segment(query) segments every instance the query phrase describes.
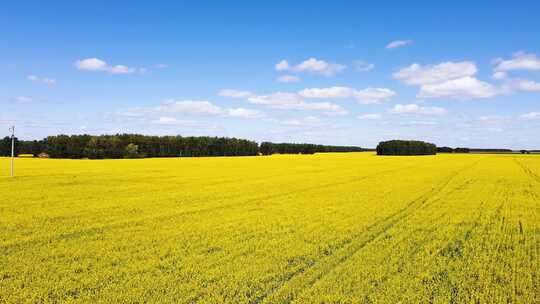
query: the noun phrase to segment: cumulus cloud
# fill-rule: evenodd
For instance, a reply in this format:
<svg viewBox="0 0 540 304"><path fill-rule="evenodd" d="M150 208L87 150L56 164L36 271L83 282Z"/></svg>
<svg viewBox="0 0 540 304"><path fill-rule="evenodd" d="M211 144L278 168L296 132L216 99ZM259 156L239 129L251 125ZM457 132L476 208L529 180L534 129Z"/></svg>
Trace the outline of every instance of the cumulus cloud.
<svg viewBox="0 0 540 304"><path fill-rule="evenodd" d="M158 121L160 123L166 124L175 123L177 122L177 119L173 117L160 117Z"/></svg>
<svg viewBox="0 0 540 304"><path fill-rule="evenodd" d="M499 73L498 76L505 76L507 72L512 71L524 70L535 71L540 71L540 59L534 54L523 52L518 52L512 55L514 56L510 59L505 60L500 58L493 61L495 65L494 72L495 72L494 77Z"/></svg>
<svg viewBox="0 0 540 304"><path fill-rule="evenodd" d="M106 62L100 59L96 58L86 58L88 59L77 60L74 64L75 68L82 71L92 71L94 72L99 71L108 72L112 74L129 74L137 72L137 68L130 67L123 65L115 65L111 66ZM143 72L147 69L140 69L141 72Z"/></svg>
<svg viewBox="0 0 540 304"><path fill-rule="evenodd" d="M507 73L505 72L494 72L492 77L499 80L507 78Z"/></svg>
<svg viewBox="0 0 540 304"><path fill-rule="evenodd" d="M450 80L444 82L431 84L421 85L418 96L421 98L442 98L444 97L454 99L462 99L491 98L501 93L501 90L488 83L479 80L473 77L468 76L466 77Z"/></svg>
<svg viewBox="0 0 540 304"><path fill-rule="evenodd" d="M299 92L299 95L306 98L321 98L325 99L334 98L343 98L352 97L355 91L354 89L348 87L336 86L335 87L323 88L307 88Z"/></svg>
<svg viewBox="0 0 540 304"><path fill-rule="evenodd" d="M421 65L416 63L404 68L393 74L394 78L403 82L409 85L421 85L439 83L451 80L474 75L478 72L476 66L473 62L467 61L461 62L445 62L435 65Z"/></svg>
<svg viewBox="0 0 540 304"><path fill-rule="evenodd" d="M109 71L114 74L128 74L133 73L137 70L135 68L131 68L123 65L116 65L112 67L111 67Z"/></svg>
<svg viewBox="0 0 540 304"><path fill-rule="evenodd" d="M217 115L221 114L223 110L219 107L208 101L177 100L170 99L164 102L156 108L158 112L167 113L180 113L192 115Z"/></svg>
<svg viewBox="0 0 540 304"><path fill-rule="evenodd" d="M331 63L321 60L312 57L298 64L293 66L289 65L288 61L284 60L281 61L275 65L275 70L279 71L306 72L326 76L332 76L344 70L347 66L335 63Z"/></svg>
<svg viewBox="0 0 540 304"><path fill-rule="evenodd" d="M56 80L54 79L42 77L39 77L35 75L29 75L25 78L28 80L37 83L42 83L47 85L51 85L51 86L56 84Z"/></svg>
<svg viewBox="0 0 540 304"><path fill-rule="evenodd" d="M495 96L504 92L504 91L486 82L479 80L473 76L478 72L476 66L473 62L467 61L461 62L445 62L435 65L427 65L423 66L415 63L394 73L393 77L409 85L416 85L420 86L419 98L439 98L462 99L490 98Z"/></svg>
<svg viewBox="0 0 540 304"><path fill-rule="evenodd" d="M409 114L432 115L442 115L447 113L447 110L443 108L439 107L423 107L416 104L408 104L404 105L400 104L396 104L390 111L391 113L396 114Z"/></svg>
<svg viewBox="0 0 540 304"><path fill-rule="evenodd" d="M481 116L477 119L481 122L486 123L499 123L509 119L508 118L501 116L493 116L483 115L485 116Z"/></svg>
<svg viewBox="0 0 540 304"><path fill-rule="evenodd" d="M27 96L18 96L14 98L15 101L19 103L26 103L34 101L35 100L31 97Z"/></svg>
<svg viewBox="0 0 540 304"><path fill-rule="evenodd" d="M382 118L382 115L380 114L364 114L357 116L358 119L365 120L378 120Z"/></svg>
<svg viewBox="0 0 540 304"><path fill-rule="evenodd" d="M244 91L229 89L224 89L219 92L219 95L225 97L246 99L249 103L263 105L276 109L299 110L308 110L321 111L328 115L345 115L349 113L340 106L336 104L328 102L319 102L311 103L305 102L303 97L299 94L286 92L278 92L267 95L258 95L248 91Z"/></svg>
<svg viewBox="0 0 540 304"><path fill-rule="evenodd" d="M354 95L360 103L367 104L377 104L387 100L391 98L397 94L393 91L385 88L368 88L361 90L357 90Z"/></svg>
<svg viewBox="0 0 540 304"><path fill-rule="evenodd" d="M369 88L358 90L352 88L339 86L324 88L307 88L299 92L299 95L306 98L322 98L326 99L335 98L353 98L357 99L359 103L366 104L373 104L380 103L396 95L396 93L391 90L384 88Z"/></svg>
<svg viewBox="0 0 540 304"><path fill-rule="evenodd" d="M393 49L406 46L407 45L412 44L413 41L411 40L395 40L386 45L386 49Z"/></svg>
<svg viewBox="0 0 540 304"><path fill-rule="evenodd" d="M520 118L530 120L536 119L540 119L540 112L531 112L527 113L520 115Z"/></svg>
<svg viewBox="0 0 540 304"><path fill-rule="evenodd" d="M288 119L278 122L284 125L293 126L310 126L317 125L321 123L321 121L318 117L312 116L306 116L308 117L300 118Z"/></svg>
<svg viewBox="0 0 540 304"><path fill-rule="evenodd" d="M362 60L354 60L353 63L354 69L357 71L362 72L366 72L371 70L375 68L375 65L371 63L366 62Z"/></svg>
<svg viewBox="0 0 540 304"><path fill-rule="evenodd" d="M223 97L236 98L247 98L256 95L248 91L243 91L231 89L224 89L219 91L218 95Z"/></svg>
<svg viewBox="0 0 540 304"><path fill-rule="evenodd" d="M258 95L247 98L250 103L257 104L266 105L272 108L278 109L301 110L308 110L321 111L329 115L345 115L349 113L339 105L328 102L322 102L308 103L299 95L294 93L279 92L268 95Z"/></svg>
<svg viewBox="0 0 540 304"><path fill-rule="evenodd" d="M503 86L508 90L516 90L525 91L536 92L540 92L540 83L531 80L521 79L512 79L514 80L510 80Z"/></svg>
<svg viewBox="0 0 540 304"><path fill-rule="evenodd" d="M252 119L255 118L260 118L264 117L263 113L257 110L241 108L233 108L235 109L230 109L226 110L226 116L240 118Z"/></svg>
<svg viewBox="0 0 540 304"><path fill-rule="evenodd" d="M93 71L106 71L108 67L106 62L97 58L86 58L88 59L77 60L74 65L78 70Z"/></svg>
<svg viewBox="0 0 540 304"><path fill-rule="evenodd" d="M275 69L278 71L284 71L288 69L289 69L289 64L287 60L282 60L276 64L275 65Z"/></svg>
<svg viewBox="0 0 540 304"><path fill-rule="evenodd" d="M159 120L153 121L165 124L172 124L176 122L176 118L172 117L171 114L179 114L191 116L217 116L235 118L251 119L264 117L263 113L257 110L242 108L223 108L208 101L186 100L179 100L169 99L154 107L136 107L116 112L115 115L127 118L133 118L138 119L159 116Z"/></svg>
<svg viewBox="0 0 540 304"><path fill-rule="evenodd" d="M300 78L296 76L292 75L284 75L277 78L278 83L279 82L288 83L296 82L300 81Z"/></svg>
<svg viewBox="0 0 540 304"><path fill-rule="evenodd" d="M188 121L178 120L177 118L173 117L158 117L160 118L152 122L162 125L186 125L191 124L194 122Z"/></svg>

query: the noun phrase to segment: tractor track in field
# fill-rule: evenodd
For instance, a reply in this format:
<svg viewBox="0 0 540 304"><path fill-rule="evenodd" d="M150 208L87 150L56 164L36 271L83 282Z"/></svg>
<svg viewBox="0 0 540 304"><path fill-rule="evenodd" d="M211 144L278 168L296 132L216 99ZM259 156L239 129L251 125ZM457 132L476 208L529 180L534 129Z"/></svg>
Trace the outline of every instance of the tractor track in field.
<svg viewBox="0 0 540 304"><path fill-rule="evenodd" d="M281 301L292 302L304 290L312 286L323 277L347 261L355 254L383 235L389 230L409 216L416 208L426 205L427 201L433 196L443 191L450 182L458 175L465 171L470 169L478 164L480 159L472 164L453 172L444 179L439 184L408 203L405 207L398 211L369 226L361 232L356 234L342 242L330 254L306 268L302 268L292 273L286 275L282 283L276 286L254 300L253 303L270 303ZM287 285L291 285L291 291L286 291ZM278 294L284 290L284 295ZM360 242L354 242L360 238ZM295 284L300 286L295 288Z"/></svg>
<svg viewBox="0 0 540 304"><path fill-rule="evenodd" d="M515 163L519 165L525 173L528 176L532 179L539 183L540 183L540 176L533 171L520 161L518 161L516 157L513 157Z"/></svg>
<svg viewBox="0 0 540 304"><path fill-rule="evenodd" d="M242 202L235 202L229 203L215 207L211 207L200 209L179 212L171 214L170 213L143 217L138 219L124 220L97 226L89 227L82 229L57 235L52 238L48 237L28 238L28 239L0 244L0 249L5 253L33 242L42 243L49 243L62 240L77 238L83 236L88 236L102 233L107 229L132 225L136 223L142 223L148 221L153 221L158 220L163 221L180 217L184 217L224 210L241 207L257 202L279 198L320 189L329 188L341 185L345 185L377 177L381 175L392 173L403 170L409 169L415 165L411 165L395 169L390 169L341 181L316 185L293 190L255 198ZM232 196L225 196L219 199L225 199L236 196L236 194Z"/></svg>
<svg viewBox="0 0 540 304"><path fill-rule="evenodd" d="M375 285L362 296L365 298L376 293L378 289L392 277L401 272L404 266L410 259L414 257L420 252L421 248L430 242L433 238L429 238L429 234L435 232L439 228L437 224L433 224L421 240L415 243L413 250L403 255L403 257L397 265L395 270L385 275L377 281ZM445 250L457 248L457 250L460 250L462 244L470 239L473 232L479 228L478 220L482 217L482 207L485 203L481 202L479 207L480 213L474 220L467 224L467 228L462 231L459 235L447 243L446 246L431 258L437 255L444 255ZM470 185L470 181L465 181L462 186L466 186ZM442 218L447 214L443 212L438 218ZM454 189L451 193L458 189ZM439 221L435 220L434 222L436 223ZM435 203L436 200L431 203Z"/></svg>

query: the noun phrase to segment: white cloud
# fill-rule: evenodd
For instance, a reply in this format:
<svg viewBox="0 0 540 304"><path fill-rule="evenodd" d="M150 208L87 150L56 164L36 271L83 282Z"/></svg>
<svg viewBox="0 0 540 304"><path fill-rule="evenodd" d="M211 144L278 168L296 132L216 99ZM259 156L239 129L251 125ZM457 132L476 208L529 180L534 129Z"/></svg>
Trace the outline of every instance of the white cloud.
<svg viewBox="0 0 540 304"><path fill-rule="evenodd" d="M257 110L241 108L235 108L233 109L228 109L226 112L226 116L232 117L249 119L260 118L264 117L263 113Z"/></svg>
<svg viewBox="0 0 540 304"><path fill-rule="evenodd" d="M296 76L292 75L284 75L277 78L278 83L279 82L288 83L296 82L300 81L300 78Z"/></svg>
<svg viewBox="0 0 540 304"><path fill-rule="evenodd" d="M210 102L206 101L179 100L171 99L164 102L157 108L158 111L164 113L180 113L192 115L218 115L222 113L222 109Z"/></svg>
<svg viewBox="0 0 540 304"><path fill-rule="evenodd" d="M438 123L437 122L429 121L409 121L402 125L411 126L431 126L438 125Z"/></svg>
<svg viewBox="0 0 540 304"><path fill-rule="evenodd" d="M97 58L86 58L88 59L78 60L74 63L75 68L82 71L101 71L108 72L114 74L128 74L133 73L137 71L137 69L123 65L119 65L109 66L107 62ZM143 73L147 69L139 69Z"/></svg>
<svg viewBox="0 0 540 304"><path fill-rule="evenodd" d="M488 83L479 80L473 77L466 77L450 80L440 83L421 85L418 97L423 98L446 98L466 100L466 99L487 98L491 98L503 92L501 90Z"/></svg>
<svg viewBox="0 0 540 304"><path fill-rule="evenodd" d="M80 70L91 71L103 71L107 70L108 67L106 62L97 58L86 58L88 59L79 60L75 62L75 67Z"/></svg>
<svg viewBox="0 0 540 304"><path fill-rule="evenodd" d="M307 88L299 92L299 95L306 98L326 98L324 99L333 98L344 98L353 97L355 90L351 88L347 87L335 86L336 87L322 88Z"/></svg>
<svg viewBox="0 0 540 304"><path fill-rule="evenodd" d="M442 115L447 113L447 110L443 108L439 107L423 107L416 104L406 104L408 105L396 104L390 111L391 113L398 114L410 114L433 115Z"/></svg>
<svg viewBox="0 0 540 304"><path fill-rule="evenodd" d="M421 85L439 83L454 79L475 75L477 71L476 65L473 62L467 61L461 62L445 62L435 65L427 65L423 66L419 64L415 63L394 73L393 77L398 80L402 81L409 85Z"/></svg>
<svg viewBox="0 0 540 304"><path fill-rule="evenodd" d="M505 85L506 90L519 90L523 91L540 92L540 83L538 82L533 81L524 79L514 79L516 80L512 80L508 81Z"/></svg>
<svg viewBox="0 0 540 304"><path fill-rule="evenodd" d="M536 119L540 119L540 112L531 112L527 113L520 115L520 118L530 120Z"/></svg>
<svg viewBox="0 0 540 304"><path fill-rule="evenodd" d="M234 98L247 98L256 95L248 91L243 91L231 89L223 89L218 92L218 95L223 97Z"/></svg>
<svg viewBox="0 0 540 304"><path fill-rule="evenodd" d="M492 77L495 79L502 80L500 79L505 79L507 77L507 73L505 72L495 72Z"/></svg>
<svg viewBox="0 0 540 304"><path fill-rule="evenodd" d="M358 119L367 120L378 120L382 118L382 115L380 114L362 114L357 117Z"/></svg>
<svg viewBox="0 0 540 304"><path fill-rule="evenodd" d="M160 117L158 122L165 123L177 122L177 119L172 117Z"/></svg>
<svg viewBox="0 0 540 304"><path fill-rule="evenodd" d="M410 44L414 41L410 40L395 40L386 45L386 49L393 49L405 46Z"/></svg>
<svg viewBox="0 0 540 304"><path fill-rule="evenodd" d="M123 65L117 65L110 68L109 72L115 74L128 74L133 73L137 70L135 68L131 68ZM142 71L146 71L146 69L145 69Z"/></svg>
<svg viewBox="0 0 540 304"><path fill-rule="evenodd" d="M289 69L289 64L287 60L281 60L279 63L275 64L275 69L278 71L284 71L288 69Z"/></svg>
<svg viewBox="0 0 540 304"><path fill-rule="evenodd" d="M445 98L467 100L465 99L490 98L506 92L486 82L481 81L473 76L478 72L475 63L468 61L462 62L445 62L435 65L427 65L423 66L416 63L404 68L393 74L394 78L404 82L409 85L420 85L419 98ZM499 75L496 77L503 77Z"/></svg>
<svg viewBox="0 0 540 304"><path fill-rule="evenodd" d="M300 95L294 93L278 92L270 95L258 95L247 98L250 103L270 106L271 108L297 110L311 110L322 111L330 115L345 115L349 113L339 105L327 102L306 103Z"/></svg>
<svg viewBox="0 0 540 304"><path fill-rule="evenodd" d="M304 101L304 97L299 94L286 92L278 92L267 95L257 95L251 92L229 89L224 89L219 92L219 95L225 97L247 99L247 101L253 104L265 105L271 108L291 110L308 110L321 111L328 115L345 115L349 113L340 106L336 104L327 102L308 103Z"/></svg>
<svg viewBox="0 0 540 304"><path fill-rule="evenodd" d="M116 112L115 114L122 117L139 119L158 115L169 114L168 116L160 116L159 120L155 121L164 124L173 124L176 122L176 118L170 116L170 114L180 114L194 116L216 116L236 118L243 118L247 119L254 118L261 118L265 116L264 113L257 110L241 108L223 108L208 101L184 100L178 100L170 99L163 102L159 105L155 107L138 107Z"/></svg>
<svg viewBox="0 0 540 304"><path fill-rule="evenodd" d="M380 103L391 98L397 94L393 91L385 88L366 88L368 89L359 90L355 91L355 96L360 103L367 104L375 104Z"/></svg>
<svg viewBox="0 0 540 304"><path fill-rule="evenodd" d="M353 63L353 65L356 71L362 72L366 72L371 70L374 69L375 65L371 63L366 62L361 60L354 60Z"/></svg>
<svg viewBox="0 0 540 304"><path fill-rule="evenodd" d="M506 120L506 118L501 116L488 116L484 115L479 117L478 120L485 123L494 123L501 122L505 120Z"/></svg>
<svg viewBox="0 0 540 304"><path fill-rule="evenodd" d="M525 70L536 71L540 71L540 59L534 54L527 53L523 52L516 52L512 58L507 60L499 59L495 60L494 62L496 65L494 69L495 72L502 72L504 73L510 71Z"/></svg>
<svg viewBox="0 0 540 304"><path fill-rule="evenodd" d="M303 90L299 92L299 95L306 98L355 98L361 103L366 104L370 104L379 103L384 101L396 95L396 93L391 90L384 88L368 88L360 90L352 89L354 88L335 86L337 87L321 88L308 88Z"/></svg>
<svg viewBox="0 0 540 304"><path fill-rule="evenodd" d="M14 98L15 101L21 103L25 103L32 102L33 100L33 98L26 96L18 96Z"/></svg>
<svg viewBox="0 0 540 304"><path fill-rule="evenodd" d="M275 65L276 70L281 71L285 71L287 70L295 72L305 72L327 76L332 76L344 70L346 66L340 64L325 62L327 61L317 59L312 57L304 61L299 64L294 66L290 66L288 62L284 60Z"/></svg>
<svg viewBox="0 0 540 304"><path fill-rule="evenodd" d="M56 84L56 80L55 79L47 78L43 78L33 75L29 75L25 78L27 78L27 80L37 83L42 83L47 85L51 85L51 86Z"/></svg>
<svg viewBox="0 0 540 304"><path fill-rule="evenodd" d="M169 67L169 65L161 63L162 64L157 64L153 67L160 69L164 69Z"/></svg>
<svg viewBox="0 0 540 304"><path fill-rule="evenodd" d="M319 118L314 116L308 116L303 118L297 119L289 119L282 121L280 121L281 124L291 126L310 126L317 125L321 122Z"/></svg>
<svg viewBox="0 0 540 304"><path fill-rule="evenodd" d="M179 123L179 122L176 118L172 117L158 117L160 118L156 121L155 122L159 124L170 125L175 125Z"/></svg>

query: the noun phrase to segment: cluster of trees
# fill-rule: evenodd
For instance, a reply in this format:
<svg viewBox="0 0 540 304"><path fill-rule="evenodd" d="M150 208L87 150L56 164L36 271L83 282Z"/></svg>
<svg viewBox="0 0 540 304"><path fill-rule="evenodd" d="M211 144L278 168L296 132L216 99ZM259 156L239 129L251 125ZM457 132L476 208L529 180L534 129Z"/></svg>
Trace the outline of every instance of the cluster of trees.
<svg viewBox="0 0 540 304"><path fill-rule="evenodd" d="M256 142L244 139L220 137L193 137L171 136L150 136L134 134L119 134L98 136L84 135L66 135L50 136L42 140L26 141L16 140L16 155L23 154L30 154L37 156L41 153L45 153L52 158L88 158L92 159L115 158L164 157L230 156L246 156L263 154L268 155L276 153L312 154L318 152L357 152L363 150L359 147L328 146L309 144L289 144L283 143L277 144L265 142L260 145ZM0 156L8 156L11 152L11 139L7 137L0 141Z"/></svg>
<svg viewBox="0 0 540 304"><path fill-rule="evenodd" d="M264 155L279 154L311 154L325 152L360 152L365 150L359 147L349 146L330 146L310 144L281 143L262 142L259 149L260 153Z"/></svg>
<svg viewBox="0 0 540 304"><path fill-rule="evenodd" d="M437 147L437 152L444 153L512 153L514 152L510 149L490 149L470 148L463 148L457 147L459 148L441 147ZM523 150L521 151L525 151L527 150Z"/></svg>
<svg viewBox="0 0 540 304"><path fill-rule="evenodd" d="M11 155L11 138L6 136L1 140L0 141L0 156L7 156ZM17 155L19 154L18 151L19 150L17 138L16 141L15 150L15 154Z"/></svg>
<svg viewBox="0 0 540 304"><path fill-rule="evenodd" d="M455 148L448 147L444 146L446 147L437 147L437 152L440 153L470 153L471 151L471 149L467 148L459 148L461 147Z"/></svg>
<svg viewBox="0 0 540 304"><path fill-rule="evenodd" d="M437 148L434 144L421 141L407 140L391 140L378 143L376 150L378 155L433 155L437 153Z"/></svg>

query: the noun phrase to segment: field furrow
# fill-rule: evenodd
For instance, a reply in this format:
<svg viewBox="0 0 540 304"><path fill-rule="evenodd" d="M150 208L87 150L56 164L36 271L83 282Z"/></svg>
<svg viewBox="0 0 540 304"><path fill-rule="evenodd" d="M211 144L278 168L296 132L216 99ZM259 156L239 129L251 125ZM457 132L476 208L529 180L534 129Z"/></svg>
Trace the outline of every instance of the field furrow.
<svg viewBox="0 0 540 304"><path fill-rule="evenodd" d="M527 303L540 302L540 218L540 158L532 155L445 155L414 157L377 157L370 153L331 153L311 155L278 155L267 157L242 157L86 161L17 159L19 176L13 179L0 175L0 302L11 303L61 302L96 303L127 302L228 303L429 303L498 302ZM0 158L0 168L8 161Z"/></svg>

